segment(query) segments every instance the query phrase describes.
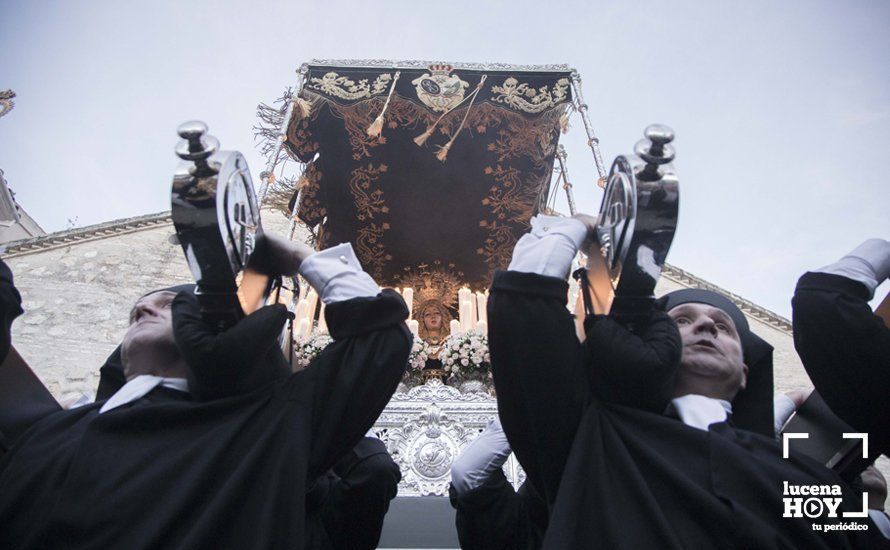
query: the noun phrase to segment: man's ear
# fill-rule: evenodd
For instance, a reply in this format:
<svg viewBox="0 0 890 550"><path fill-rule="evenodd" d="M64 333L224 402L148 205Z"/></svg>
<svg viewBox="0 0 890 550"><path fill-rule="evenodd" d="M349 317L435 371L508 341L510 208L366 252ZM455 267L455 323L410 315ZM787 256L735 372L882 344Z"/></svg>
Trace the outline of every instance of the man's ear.
<svg viewBox="0 0 890 550"><path fill-rule="evenodd" d="M743 391L746 387L748 374L749 373L749 369L747 365L743 364L742 367L742 375L739 389Z"/></svg>

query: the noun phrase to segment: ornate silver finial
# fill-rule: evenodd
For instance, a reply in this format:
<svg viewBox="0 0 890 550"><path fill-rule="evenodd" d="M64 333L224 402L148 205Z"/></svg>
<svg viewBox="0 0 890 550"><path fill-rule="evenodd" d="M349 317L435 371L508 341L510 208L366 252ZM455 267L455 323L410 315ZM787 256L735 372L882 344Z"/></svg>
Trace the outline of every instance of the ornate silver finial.
<svg viewBox="0 0 890 550"><path fill-rule="evenodd" d="M645 138L637 142L634 147L634 153L647 163L640 175L641 179L648 181L653 181L659 179L659 166L672 162L675 157L675 150L670 144L675 137L674 130L664 125L654 124L647 127L644 131Z"/></svg>
<svg viewBox="0 0 890 550"><path fill-rule="evenodd" d="M13 90L9 89L10 90L0 91L0 118L8 113L13 109L15 104L12 100L16 95Z"/></svg>
<svg viewBox="0 0 890 550"><path fill-rule="evenodd" d="M208 128L206 124L200 121L192 120L181 124L177 130L178 135L183 139L176 144L175 152L182 160L194 161L195 165L191 171L194 175L202 177L218 173L217 169L208 164L207 159L219 150L219 141L214 137L207 134Z"/></svg>

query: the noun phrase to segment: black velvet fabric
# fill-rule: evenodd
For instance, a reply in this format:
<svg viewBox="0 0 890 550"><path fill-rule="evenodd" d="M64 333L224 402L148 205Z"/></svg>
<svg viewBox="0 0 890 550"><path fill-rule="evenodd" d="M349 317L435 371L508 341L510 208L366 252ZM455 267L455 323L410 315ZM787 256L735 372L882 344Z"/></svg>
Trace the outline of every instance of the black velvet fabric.
<svg viewBox="0 0 890 550"><path fill-rule="evenodd" d="M373 424L397 386L406 365L412 338L404 323L405 306L398 297L387 294L353 304L348 301L327 306L334 320L343 318L337 311L344 308L364 317L379 317L376 327L332 342L304 371L255 388L245 388L237 378L243 373L229 371L232 394L208 401L195 401L190 395L159 386L139 400L99 415L101 402L49 416L30 429L0 461L0 548L156 548L175 549L266 548L296 549L305 547L305 505L307 482L322 475L355 446Z"/></svg>
<svg viewBox="0 0 890 550"><path fill-rule="evenodd" d="M442 115L421 102L414 81L432 73L428 68L363 68L310 65L302 97L313 105L309 117L296 116L289 127L286 145L292 156L311 163L306 173L298 216L310 226L321 224L320 248L350 241L365 269L383 286L404 286L403 280L428 268L450 271L459 283L480 291L488 284L494 269L506 267L516 240L529 228L529 221L548 192L560 129L560 117L571 102L570 74L566 71L538 72L483 71L455 69L452 73L468 84L463 95L467 99L485 74L487 78L471 108L468 101L443 117L422 147L413 141ZM394 76L397 69L401 72L383 119L382 136L369 138L367 130L384 107L391 80L376 91L372 90L380 75ZM506 86L511 78L533 95L519 94L533 112L512 105L494 88ZM322 85L329 72L371 91L344 98L349 84ZM466 114L466 123L442 162L435 155L456 133Z"/></svg>
<svg viewBox="0 0 890 550"><path fill-rule="evenodd" d="M890 329L868 306L868 290L860 283L838 275L819 273L806 273L798 281L793 300L793 327L795 347L813 384L833 412L858 431L869 433L870 457L880 453L890 455Z"/></svg>
<svg viewBox="0 0 890 550"><path fill-rule="evenodd" d="M663 316L653 316L648 338L638 342L664 357L663 372L655 376L646 360L640 372L633 359L618 364L619 357L602 348L611 344L607 341L583 345L576 339L572 315L565 309L564 296L552 297L545 289L554 286L553 279L498 272L492 284L488 306L490 352L502 426L531 483L546 501L550 515L543 549L594 548L625 549L652 548L881 548L887 543L868 519L868 531L813 531L811 518L783 518L782 481L794 484L839 485L844 493L840 511L861 511L860 496L831 471L807 457L795 454L784 460L776 440L723 422L710 425L708 432L690 427L677 420L648 410L651 395L659 396L664 378L669 378L679 362L680 338L675 325ZM639 406L627 400L637 392L644 398ZM820 517L820 524L845 521Z"/></svg>

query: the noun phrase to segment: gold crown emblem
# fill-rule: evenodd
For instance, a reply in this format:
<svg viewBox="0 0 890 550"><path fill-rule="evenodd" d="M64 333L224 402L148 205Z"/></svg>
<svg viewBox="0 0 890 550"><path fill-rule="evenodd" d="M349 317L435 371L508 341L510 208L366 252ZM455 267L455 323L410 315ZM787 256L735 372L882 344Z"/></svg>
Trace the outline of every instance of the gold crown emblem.
<svg viewBox="0 0 890 550"><path fill-rule="evenodd" d="M430 300L434 300L442 303L447 307L455 307L457 300L457 291L463 284L464 274L456 269L454 264L443 264L439 261L435 261L430 264L421 264L413 268L409 267L404 267L404 273L399 276L397 282L398 286L414 288L416 303L420 304Z"/></svg>
<svg viewBox="0 0 890 550"><path fill-rule="evenodd" d="M452 70L452 66L448 64L432 64L428 67L432 75L441 75L448 76Z"/></svg>

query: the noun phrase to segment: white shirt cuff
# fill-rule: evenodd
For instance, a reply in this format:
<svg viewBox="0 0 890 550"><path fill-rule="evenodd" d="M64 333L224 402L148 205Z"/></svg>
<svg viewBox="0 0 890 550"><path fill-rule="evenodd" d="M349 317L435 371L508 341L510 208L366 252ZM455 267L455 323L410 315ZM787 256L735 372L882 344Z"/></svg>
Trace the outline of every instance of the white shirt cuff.
<svg viewBox="0 0 890 550"><path fill-rule="evenodd" d="M311 255L303 261L299 269L300 273L318 293L323 303L327 304L359 297L373 297L380 293L380 288L370 276L364 272L350 244L343 243Z"/></svg>
<svg viewBox="0 0 890 550"><path fill-rule="evenodd" d="M777 439L781 430L792 414L797 410L793 400L785 394L780 394L774 397L774 427Z"/></svg>
<svg viewBox="0 0 890 550"><path fill-rule="evenodd" d="M869 509L869 516L880 532L886 539L890 539L890 518L882 511Z"/></svg>
<svg viewBox="0 0 890 550"><path fill-rule="evenodd" d="M838 261L814 271L842 276L864 284L868 288L870 300L873 296L875 289L890 276L890 241L875 238L868 239Z"/></svg>
<svg viewBox="0 0 890 550"><path fill-rule="evenodd" d="M452 484L459 495L465 494L478 487L482 486L494 471L501 468L508 458L512 451L498 419L496 417L477 438L469 445L452 465Z"/></svg>
<svg viewBox="0 0 890 550"><path fill-rule="evenodd" d="M514 249L512 260L508 268L512 271L531 273L565 279L577 252L587 235L587 227L578 219L539 215L531 219L531 231L519 239Z"/></svg>

